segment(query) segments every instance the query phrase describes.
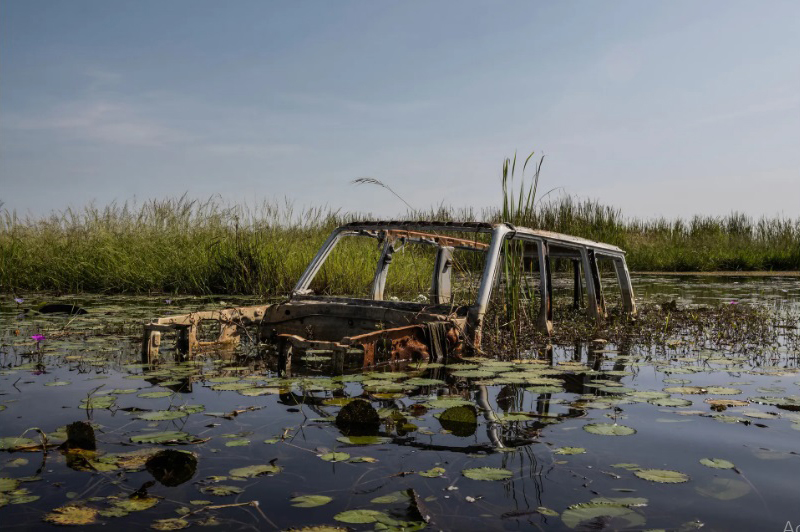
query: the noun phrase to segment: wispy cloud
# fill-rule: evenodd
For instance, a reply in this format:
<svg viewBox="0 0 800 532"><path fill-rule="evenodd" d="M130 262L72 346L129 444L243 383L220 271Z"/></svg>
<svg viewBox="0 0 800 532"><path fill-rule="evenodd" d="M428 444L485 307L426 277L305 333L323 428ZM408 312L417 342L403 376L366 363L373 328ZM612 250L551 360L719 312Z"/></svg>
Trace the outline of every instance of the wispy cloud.
<svg viewBox="0 0 800 532"><path fill-rule="evenodd" d="M53 109L39 114L29 115L12 114L5 119L5 128L13 130L46 131L54 132L74 140L87 141L125 146L167 146L191 141L193 136L186 132L166 125L146 116L142 111L131 104L107 100L90 101L84 100L60 105Z"/></svg>

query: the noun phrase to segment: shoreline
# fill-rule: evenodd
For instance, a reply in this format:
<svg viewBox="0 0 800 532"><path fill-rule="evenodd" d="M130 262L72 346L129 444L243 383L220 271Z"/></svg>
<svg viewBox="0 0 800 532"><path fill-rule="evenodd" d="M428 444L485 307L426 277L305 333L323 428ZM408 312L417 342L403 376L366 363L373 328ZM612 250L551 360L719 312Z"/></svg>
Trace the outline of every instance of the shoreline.
<svg viewBox="0 0 800 532"><path fill-rule="evenodd" d="M757 277L761 278L766 277L800 277L800 271L729 271L724 270L720 271L693 271L679 272L659 271L631 272L631 276L663 276L706 277Z"/></svg>

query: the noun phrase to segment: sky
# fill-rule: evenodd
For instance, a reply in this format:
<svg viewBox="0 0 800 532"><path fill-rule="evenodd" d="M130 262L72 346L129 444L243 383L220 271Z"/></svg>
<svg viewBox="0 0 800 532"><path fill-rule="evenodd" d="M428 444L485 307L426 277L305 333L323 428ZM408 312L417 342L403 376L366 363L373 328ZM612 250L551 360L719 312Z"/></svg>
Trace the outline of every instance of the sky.
<svg viewBox="0 0 800 532"><path fill-rule="evenodd" d="M500 204L500 174L505 156L544 154L540 188L616 206L629 217L724 215L734 211L753 215L800 217L800 1L702 1L436 1L173 1L0 0L0 200L3 208L38 218L54 210L181 196L255 205L263 201L290 201L298 208L319 206L389 218L405 212L405 205L383 188L350 183L361 176L381 179L417 210L446 205L479 209Z"/></svg>

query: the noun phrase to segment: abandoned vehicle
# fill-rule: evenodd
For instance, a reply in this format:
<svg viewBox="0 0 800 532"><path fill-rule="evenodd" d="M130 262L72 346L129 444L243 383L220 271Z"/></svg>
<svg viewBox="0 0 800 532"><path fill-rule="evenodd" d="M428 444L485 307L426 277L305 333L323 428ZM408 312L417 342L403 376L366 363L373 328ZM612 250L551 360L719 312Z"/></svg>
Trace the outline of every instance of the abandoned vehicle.
<svg viewBox="0 0 800 532"><path fill-rule="evenodd" d="M174 334L176 352L188 357L210 347L235 346L242 340L272 345L282 368L303 357L297 353L324 354L340 369L369 367L380 363L404 360L442 360L480 351L485 316L493 301L503 297L515 270L522 283L521 297L535 306L537 327L548 335L553 329L553 262L572 267L573 307L579 309L585 306L589 319L601 321L608 317L598 263L602 261L616 274L621 311L634 316L636 308L624 251L614 246L567 235L519 227L507 223L366 221L352 223L336 228L323 244L295 286L288 299L280 303L198 312L155 319L145 325L142 356L147 363L157 358L164 333ZM346 294L334 294L336 283L326 269L341 273L343 265L354 272L349 282L359 287ZM208 343L200 340L198 329L211 323L215 336ZM401 290L416 282L419 295L409 299Z"/></svg>

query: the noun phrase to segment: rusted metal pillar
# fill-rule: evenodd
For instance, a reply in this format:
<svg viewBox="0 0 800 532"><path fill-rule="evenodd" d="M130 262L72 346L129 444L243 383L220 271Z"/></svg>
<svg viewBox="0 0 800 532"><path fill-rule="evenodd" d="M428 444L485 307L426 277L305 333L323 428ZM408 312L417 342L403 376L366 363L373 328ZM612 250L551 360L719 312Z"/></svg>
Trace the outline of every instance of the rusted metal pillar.
<svg viewBox="0 0 800 532"><path fill-rule="evenodd" d="M552 334L552 300L551 269L549 252L547 242L540 242L537 244L540 274L540 288L541 304L537 324L540 330L548 335Z"/></svg>
<svg viewBox="0 0 800 532"><path fill-rule="evenodd" d="M602 289L602 285L598 266L595 251L591 249L587 251L591 270L591 276L595 289L595 295L597 303L598 316L604 320L607 316L606 307Z"/></svg>
<svg viewBox="0 0 800 532"><path fill-rule="evenodd" d="M573 305L574 309L578 310L582 307L583 299L583 293L581 277L580 266L580 260L574 258L572 261L573 266L574 280Z"/></svg>
<svg viewBox="0 0 800 532"><path fill-rule="evenodd" d="M620 288L623 304L623 310L631 316L635 315L637 311L633 293L629 270L624 259L614 259L614 265L616 274Z"/></svg>

